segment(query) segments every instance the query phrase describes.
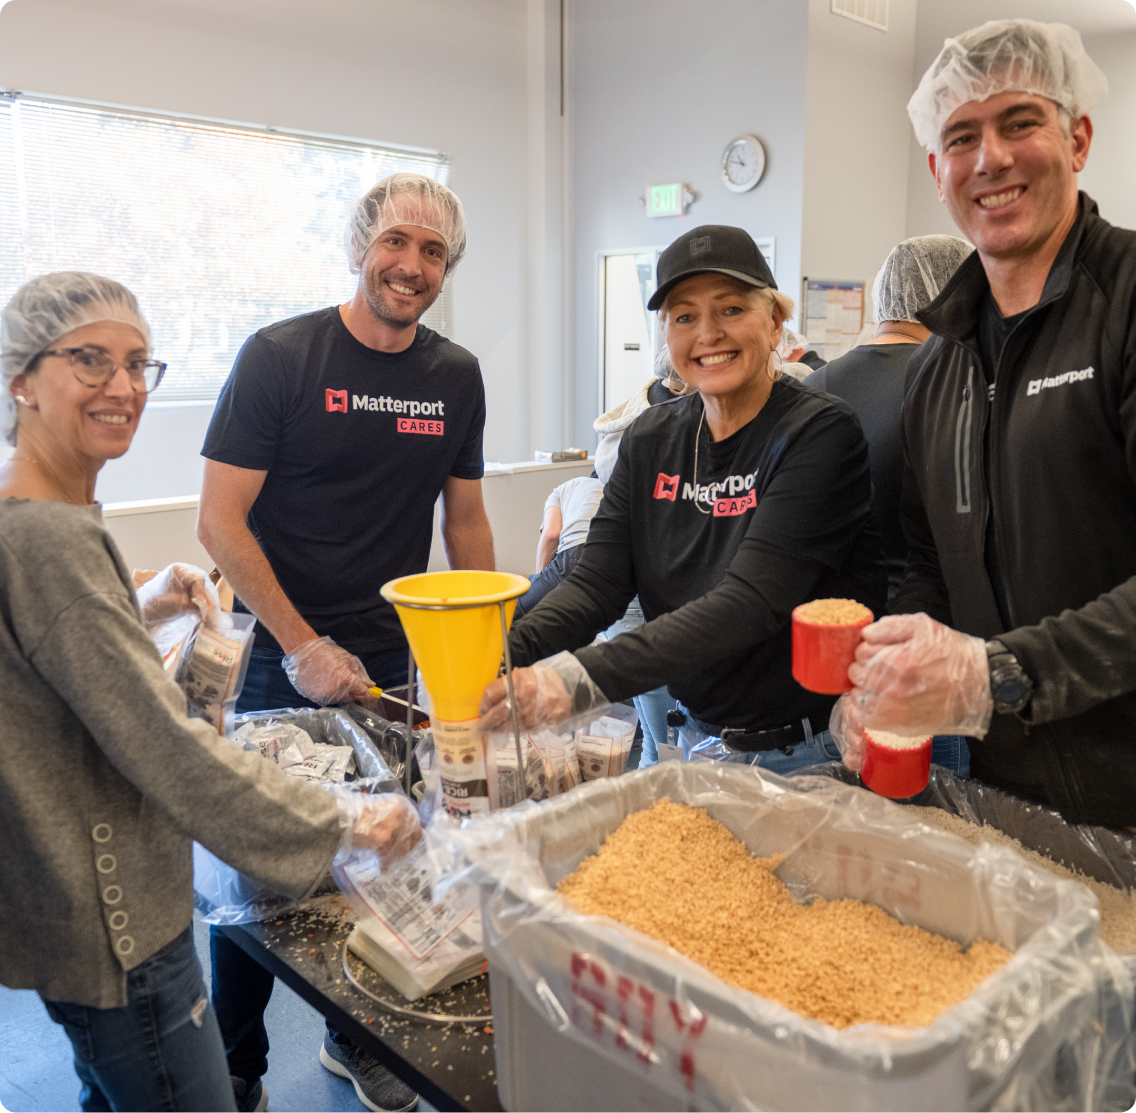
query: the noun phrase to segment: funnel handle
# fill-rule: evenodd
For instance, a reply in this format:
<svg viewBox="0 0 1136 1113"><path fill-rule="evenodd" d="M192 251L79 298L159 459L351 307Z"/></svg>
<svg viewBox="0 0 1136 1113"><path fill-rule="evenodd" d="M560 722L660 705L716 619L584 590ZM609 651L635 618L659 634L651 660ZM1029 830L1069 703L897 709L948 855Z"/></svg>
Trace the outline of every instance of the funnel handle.
<svg viewBox="0 0 1136 1113"><path fill-rule="evenodd" d="M405 785L407 799L413 800L412 788L413 725L416 692L415 687L416 673L414 656L412 650L408 650L408 672L407 695L406 730Z"/></svg>
<svg viewBox="0 0 1136 1113"><path fill-rule="evenodd" d="M504 651L507 693L511 714L517 758L516 781L517 802L527 798L527 780L519 729L519 720L513 685L511 658L508 642L508 633L504 601L498 603Z"/></svg>

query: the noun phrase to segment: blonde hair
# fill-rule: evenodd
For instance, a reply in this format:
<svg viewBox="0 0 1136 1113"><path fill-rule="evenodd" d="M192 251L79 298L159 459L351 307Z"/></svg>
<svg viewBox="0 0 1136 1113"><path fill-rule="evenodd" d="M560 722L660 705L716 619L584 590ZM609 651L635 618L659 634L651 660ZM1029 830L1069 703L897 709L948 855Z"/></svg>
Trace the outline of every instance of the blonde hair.
<svg viewBox="0 0 1136 1113"><path fill-rule="evenodd" d="M770 287L754 287L738 279L732 279L742 291L751 297L751 305L753 300L761 300L775 323L780 325L793 316L795 308L794 299L781 291ZM659 310L660 318L665 322L669 316L670 291ZM780 320L777 319L777 312L780 312Z"/></svg>

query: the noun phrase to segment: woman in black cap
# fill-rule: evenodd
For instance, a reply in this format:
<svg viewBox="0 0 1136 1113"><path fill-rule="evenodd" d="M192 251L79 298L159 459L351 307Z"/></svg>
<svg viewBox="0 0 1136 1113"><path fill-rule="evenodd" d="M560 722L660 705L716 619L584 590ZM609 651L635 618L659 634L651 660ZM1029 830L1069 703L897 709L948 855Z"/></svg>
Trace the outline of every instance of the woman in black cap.
<svg viewBox="0 0 1136 1113"><path fill-rule="evenodd" d="M858 422L848 405L778 374L774 352L794 303L780 291L756 244L744 230L725 226L702 226L683 235L662 253L650 309L658 311L675 369L695 392L646 410L627 431L581 558L572 576L514 626L509 641L522 726L549 724L666 684L686 710L682 746L784 772L838 756L826 730L833 697L807 692L791 676L790 612L814 598L854 598L881 614L887 593L880 537L873 509L868 450ZM620 615L638 592L647 623L606 643L590 643ZM482 707L487 729L504 726L508 720L502 680L489 686Z"/></svg>

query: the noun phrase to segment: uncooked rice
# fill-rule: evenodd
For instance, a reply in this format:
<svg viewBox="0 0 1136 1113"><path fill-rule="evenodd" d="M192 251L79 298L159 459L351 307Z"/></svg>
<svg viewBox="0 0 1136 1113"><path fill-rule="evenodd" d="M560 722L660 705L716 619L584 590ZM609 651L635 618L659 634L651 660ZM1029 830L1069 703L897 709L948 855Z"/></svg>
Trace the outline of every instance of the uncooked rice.
<svg viewBox="0 0 1136 1113"><path fill-rule="evenodd" d="M607 916L668 945L727 982L779 1002L799 1014L842 1028L864 1023L915 1027L924 1026L966 997L1011 957L1004 948L979 939L965 953L957 943L895 920L878 907L848 899L797 905L783 883L772 872L784 858L757 859L723 826L704 811L664 799L626 818L599 850L559 883L558 891L586 914Z"/></svg>
<svg viewBox="0 0 1136 1113"><path fill-rule="evenodd" d="M975 846L984 840L994 844L1006 846L1017 852L1033 867L1085 885L1098 899L1101 913L1100 934L1103 941L1119 954L1136 954L1136 890L1127 891L1085 875L1021 845L1018 840L991 826L974 824L961 817L935 807L912 806L908 809L922 820L959 836Z"/></svg>
<svg viewBox="0 0 1136 1113"><path fill-rule="evenodd" d="M902 750L917 749L931 744L931 736L904 736L874 729L865 728L866 733L873 743L884 748Z"/></svg>
<svg viewBox="0 0 1136 1113"><path fill-rule="evenodd" d="M799 606L794 610L794 616L800 621L812 624L834 626L853 625L873 618L871 610L855 600L831 598L815 600Z"/></svg>

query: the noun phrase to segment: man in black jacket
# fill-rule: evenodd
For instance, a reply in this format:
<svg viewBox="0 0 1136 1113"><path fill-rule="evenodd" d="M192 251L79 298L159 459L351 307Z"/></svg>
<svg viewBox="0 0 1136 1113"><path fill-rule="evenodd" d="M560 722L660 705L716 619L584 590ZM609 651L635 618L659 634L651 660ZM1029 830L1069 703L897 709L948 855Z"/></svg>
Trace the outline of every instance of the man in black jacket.
<svg viewBox="0 0 1136 1113"><path fill-rule="evenodd" d="M909 734L959 730L972 736L972 773L986 782L1055 807L1071 822L1132 826L1136 819L1136 234L1109 226L1076 183L1093 135L1087 111L1102 94L1104 80L1070 28L1016 20L987 24L947 43L908 106L941 195L962 232L978 248L920 319L935 334L910 362L904 412L905 469L903 515L909 546L908 571L891 616L869 628L849 676L857 687L833 714L842 724L850 708L868 724Z"/></svg>

